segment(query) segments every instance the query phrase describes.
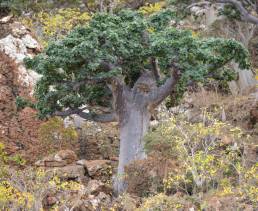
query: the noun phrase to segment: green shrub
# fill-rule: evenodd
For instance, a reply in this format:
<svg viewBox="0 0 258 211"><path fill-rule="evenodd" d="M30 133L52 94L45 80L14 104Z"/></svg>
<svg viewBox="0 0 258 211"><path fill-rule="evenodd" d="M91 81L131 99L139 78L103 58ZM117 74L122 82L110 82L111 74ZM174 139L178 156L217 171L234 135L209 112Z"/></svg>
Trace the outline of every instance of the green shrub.
<svg viewBox="0 0 258 211"><path fill-rule="evenodd" d="M39 129L39 139L41 140L43 147L45 147L48 149L52 149L49 153L66 148L74 148L78 142L78 135L74 127L68 126L70 127L65 127L64 123L62 119L63 118L55 117L54 118L50 118L47 122L42 123Z"/></svg>
<svg viewBox="0 0 258 211"><path fill-rule="evenodd" d="M258 196L258 188L255 187L254 181L258 182L257 171L258 171L257 164L249 168L244 165L245 158L243 155L244 144L249 142L250 137L243 132L240 128L234 127L227 123L221 122L211 118L209 114L206 114L206 120L201 123L191 124L181 117L173 118L168 121L163 123L145 137L146 144L145 148L148 153L155 153L170 159L177 160L180 164L177 172L173 171L163 180L164 186L164 192L169 193L182 192L190 195L212 191L216 191L220 195L224 195L237 194L252 202L256 201ZM248 171L251 179L245 179Z"/></svg>

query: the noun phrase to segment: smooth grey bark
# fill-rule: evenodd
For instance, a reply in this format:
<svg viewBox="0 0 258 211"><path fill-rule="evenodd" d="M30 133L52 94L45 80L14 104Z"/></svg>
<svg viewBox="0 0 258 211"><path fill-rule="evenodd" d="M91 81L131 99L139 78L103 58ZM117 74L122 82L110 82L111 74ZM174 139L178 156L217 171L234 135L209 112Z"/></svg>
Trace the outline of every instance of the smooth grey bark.
<svg viewBox="0 0 258 211"><path fill-rule="evenodd" d="M179 76L178 71L174 71L173 75L169 78L167 80L161 87L157 87L155 78L155 74L151 73L143 73L141 77L137 81L132 89L128 89L128 87L123 87L121 92L116 100L118 107L118 112L120 127L120 151L119 158L118 173L114 183L114 188L115 192L119 194L124 192L126 189L125 176L125 167L133 161L138 160L144 159L146 156L144 150L144 136L147 132L149 127L151 115L151 111L163 101L170 93L172 89L175 85L177 81Z"/></svg>
<svg viewBox="0 0 258 211"><path fill-rule="evenodd" d="M124 169L127 165L133 161L138 160L145 159L146 155L144 151L144 144L143 137L147 132L149 127L150 119L150 114L147 109L141 109L136 106L138 105L127 105L126 109L128 112L127 120L121 125L120 130L120 146L119 163L117 177L114 186L116 192L119 193L123 192L126 188L126 184L124 182L125 173Z"/></svg>

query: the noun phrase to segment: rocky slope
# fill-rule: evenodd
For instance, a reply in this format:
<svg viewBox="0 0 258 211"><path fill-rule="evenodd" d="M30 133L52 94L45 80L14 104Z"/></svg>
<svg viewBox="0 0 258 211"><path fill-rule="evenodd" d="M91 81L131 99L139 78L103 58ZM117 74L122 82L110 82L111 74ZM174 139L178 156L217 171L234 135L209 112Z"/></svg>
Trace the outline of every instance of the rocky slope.
<svg viewBox="0 0 258 211"><path fill-rule="evenodd" d="M0 136L1 142L4 142L8 153L20 153L28 158L33 159L33 153L36 149L37 145L37 129L40 123L40 122L36 117L36 111L29 108L19 111L17 110L16 103L16 97L21 96L26 98L32 100L32 92L35 81L38 76L34 73L25 69L22 62L23 58L27 56L32 56L40 50L40 46L27 29L19 23L9 20L5 23L4 21L1 22L0 47Z"/></svg>

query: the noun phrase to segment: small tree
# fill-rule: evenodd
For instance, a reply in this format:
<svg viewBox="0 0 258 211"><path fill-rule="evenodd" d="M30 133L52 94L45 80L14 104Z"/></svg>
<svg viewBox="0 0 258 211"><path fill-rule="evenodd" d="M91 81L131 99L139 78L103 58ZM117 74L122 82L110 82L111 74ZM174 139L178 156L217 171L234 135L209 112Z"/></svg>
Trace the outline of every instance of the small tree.
<svg viewBox="0 0 258 211"><path fill-rule="evenodd" d="M38 100L36 107L39 111L41 116L53 115L66 116L76 114L86 119L101 122L107 122L118 121L120 126L120 149L118 174L123 175L125 165L134 160L145 158L142 139L148 129L152 111L173 91L180 97L189 82L202 81L209 77L230 79L231 71L225 68L226 64L232 60L239 63L241 68L246 68L248 64L248 53L241 44L233 40L213 39L201 39L195 36L189 31L181 31L169 26L171 18L175 15L169 10L162 11L149 17L145 17L136 11L124 10L115 15L103 13L96 14L85 28L79 28L73 31L64 39L51 44L39 55L32 59L26 59L26 65L42 75L36 86L35 94ZM122 179L116 179L115 188L118 192L124 191L126 187ZM107 108L101 110L99 106ZM86 107L90 112L85 112Z"/></svg>

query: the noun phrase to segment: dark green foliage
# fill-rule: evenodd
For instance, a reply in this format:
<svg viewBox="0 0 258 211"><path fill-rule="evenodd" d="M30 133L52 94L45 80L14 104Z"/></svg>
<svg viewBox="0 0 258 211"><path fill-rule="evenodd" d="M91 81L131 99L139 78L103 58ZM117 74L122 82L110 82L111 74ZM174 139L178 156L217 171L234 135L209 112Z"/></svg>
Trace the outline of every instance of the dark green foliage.
<svg viewBox="0 0 258 211"><path fill-rule="evenodd" d="M110 78L114 76L123 76L125 83L131 87L144 70L151 70L150 58L154 57L158 59L161 73L163 77L159 84L166 78L170 76L172 64L180 69L182 76L176 88L177 95L180 96L184 91L189 82L204 81L208 78L223 79L231 80L231 73L224 68L227 63L233 60L239 64L240 68L248 68L248 53L241 44L233 40L226 40L217 38L203 39L192 36L191 31L187 31L179 30L169 26L170 20L174 18L173 12L166 10L146 18L142 15L136 12L128 10L124 10L115 15L101 13L94 16L87 27L74 29L65 39L49 44L43 53L37 56L33 59L26 59L27 68L28 67L43 75L41 79L37 84L35 95L38 100L36 107L43 116L50 114L65 107L76 108L86 104L92 106L99 105L111 107L112 94L107 85ZM106 63L112 64L112 68L107 68Z"/></svg>
<svg viewBox="0 0 258 211"><path fill-rule="evenodd" d="M23 98L19 96L16 98L16 105L18 110L23 109L26 107L36 108L35 107L35 105L31 102L30 101Z"/></svg>
<svg viewBox="0 0 258 211"><path fill-rule="evenodd" d="M219 15L223 15L230 19L231 20L241 20L241 15L238 9L233 5L225 5L222 10L219 11Z"/></svg>

